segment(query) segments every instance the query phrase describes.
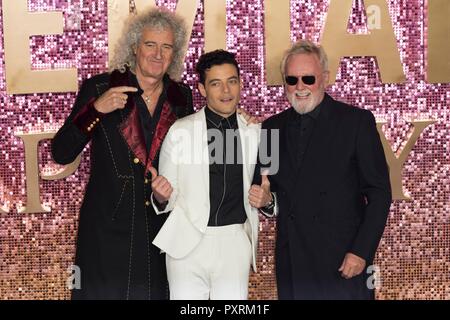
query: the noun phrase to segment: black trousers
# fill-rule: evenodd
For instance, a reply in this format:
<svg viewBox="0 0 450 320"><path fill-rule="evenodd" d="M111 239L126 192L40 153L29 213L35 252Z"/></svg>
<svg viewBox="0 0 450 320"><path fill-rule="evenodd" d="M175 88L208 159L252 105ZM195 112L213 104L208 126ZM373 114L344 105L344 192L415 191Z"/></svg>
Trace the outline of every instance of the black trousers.
<svg viewBox="0 0 450 320"><path fill-rule="evenodd" d="M293 283L291 266L291 262L288 243L284 243L284 244L276 248L276 260L275 258L276 269L278 300L294 300Z"/></svg>

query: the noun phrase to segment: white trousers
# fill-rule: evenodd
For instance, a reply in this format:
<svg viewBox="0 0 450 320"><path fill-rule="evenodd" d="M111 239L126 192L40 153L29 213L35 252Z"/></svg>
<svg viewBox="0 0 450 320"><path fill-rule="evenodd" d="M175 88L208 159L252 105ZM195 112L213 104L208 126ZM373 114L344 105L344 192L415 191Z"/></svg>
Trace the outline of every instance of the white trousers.
<svg viewBox="0 0 450 320"><path fill-rule="evenodd" d="M194 250L183 259L175 259L166 254L166 264L171 300L242 300L247 299L248 295L249 274L252 256L251 244L242 224L236 224L220 227L208 227L203 238Z"/></svg>

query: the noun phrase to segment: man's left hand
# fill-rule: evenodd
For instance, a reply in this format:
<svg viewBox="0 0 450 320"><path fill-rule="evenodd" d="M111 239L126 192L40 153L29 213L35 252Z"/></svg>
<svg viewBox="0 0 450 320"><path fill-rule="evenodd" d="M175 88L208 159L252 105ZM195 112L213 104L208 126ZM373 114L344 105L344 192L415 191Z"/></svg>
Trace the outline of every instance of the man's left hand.
<svg viewBox="0 0 450 320"><path fill-rule="evenodd" d="M247 123L248 124L258 124L262 122L263 121L257 120L259 119L255 117L248 113L243 109L242 108L238 108L237 111L237 113L243 116Z"/></svg>
<svg viewBox="0 0 450 320"><path fill-rule="evenodd" d="M346 279L349 279L362 273L365 267L366 263L365 259L362 258L356 255L351 253L347 253L345 256L341 266L338 271L340 271L342 276Z"/></svg>
<svg viewBox="0 0 450 320"><path fill-rule="evenodd" d="M272 201L272 196L270 190L270 182L268 179L267 174L262 174L261 177L262 180L261 185L255 185L257 184L252 185L249 191L249 202L251 206L258 209L264 207L269 203Z"/></svg>

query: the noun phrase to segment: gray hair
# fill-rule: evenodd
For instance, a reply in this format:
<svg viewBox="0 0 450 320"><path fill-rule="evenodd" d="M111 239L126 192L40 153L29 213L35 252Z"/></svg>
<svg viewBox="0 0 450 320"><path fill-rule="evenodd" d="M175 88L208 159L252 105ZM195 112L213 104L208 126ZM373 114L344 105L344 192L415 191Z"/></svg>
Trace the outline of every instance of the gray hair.
<svg viewBox="0 0 450 320"><path fill-rule="evenodd" d="M292 45L284 54L283 58L281 62L281 72L284 79L286 64L290 56L297 54L314 54L318 57L323 71L328 71L328 59L325 51L322 46L314 44L314 43L308 40L299 40Z"/></svg>
<svg viewBox="0 0 450 320"><path fill-rule="evenodd" d="M166 9L156 8L152 8L137 15L130 15L126 21L121 35L114 49L114 54L108 70L112 71L116 69L125 72L126 66L135 71L136 63L136 56L134 52L138 45L142 35L143 30L146 28L160 30L171 30L174 36L173 53L173 60L169 67L167 72L171 78L177 80L181 74L183 69L184 55L183 47L187 42L187 31L185 23L182 18Z"/></svg>

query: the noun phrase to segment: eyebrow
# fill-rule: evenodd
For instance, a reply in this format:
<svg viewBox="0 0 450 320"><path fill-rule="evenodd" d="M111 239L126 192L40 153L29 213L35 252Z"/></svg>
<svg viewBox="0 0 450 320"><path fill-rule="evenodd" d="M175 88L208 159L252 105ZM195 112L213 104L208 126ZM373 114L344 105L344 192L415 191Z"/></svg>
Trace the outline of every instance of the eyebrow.
<svg viewBox="0 0 450 320"><path fill-rule="evenodd" d="M154 44L158 43L156 41L148 40L143 42L145 43L143 44ZM173 44L167 43L162 43L162 45L164 45L168 46L173 47Z"/></svg>
<svg viewBox="0 0 450 320"><path fill-rule="evenodd" d="M227 81L230 80L237 80L240 78L237 76L234 76L230 77L226 79ZM208 81L208 85L209 84L213 82L220 81L222 80L220 79L215 78L217 79L212 79Z"/></svg>

